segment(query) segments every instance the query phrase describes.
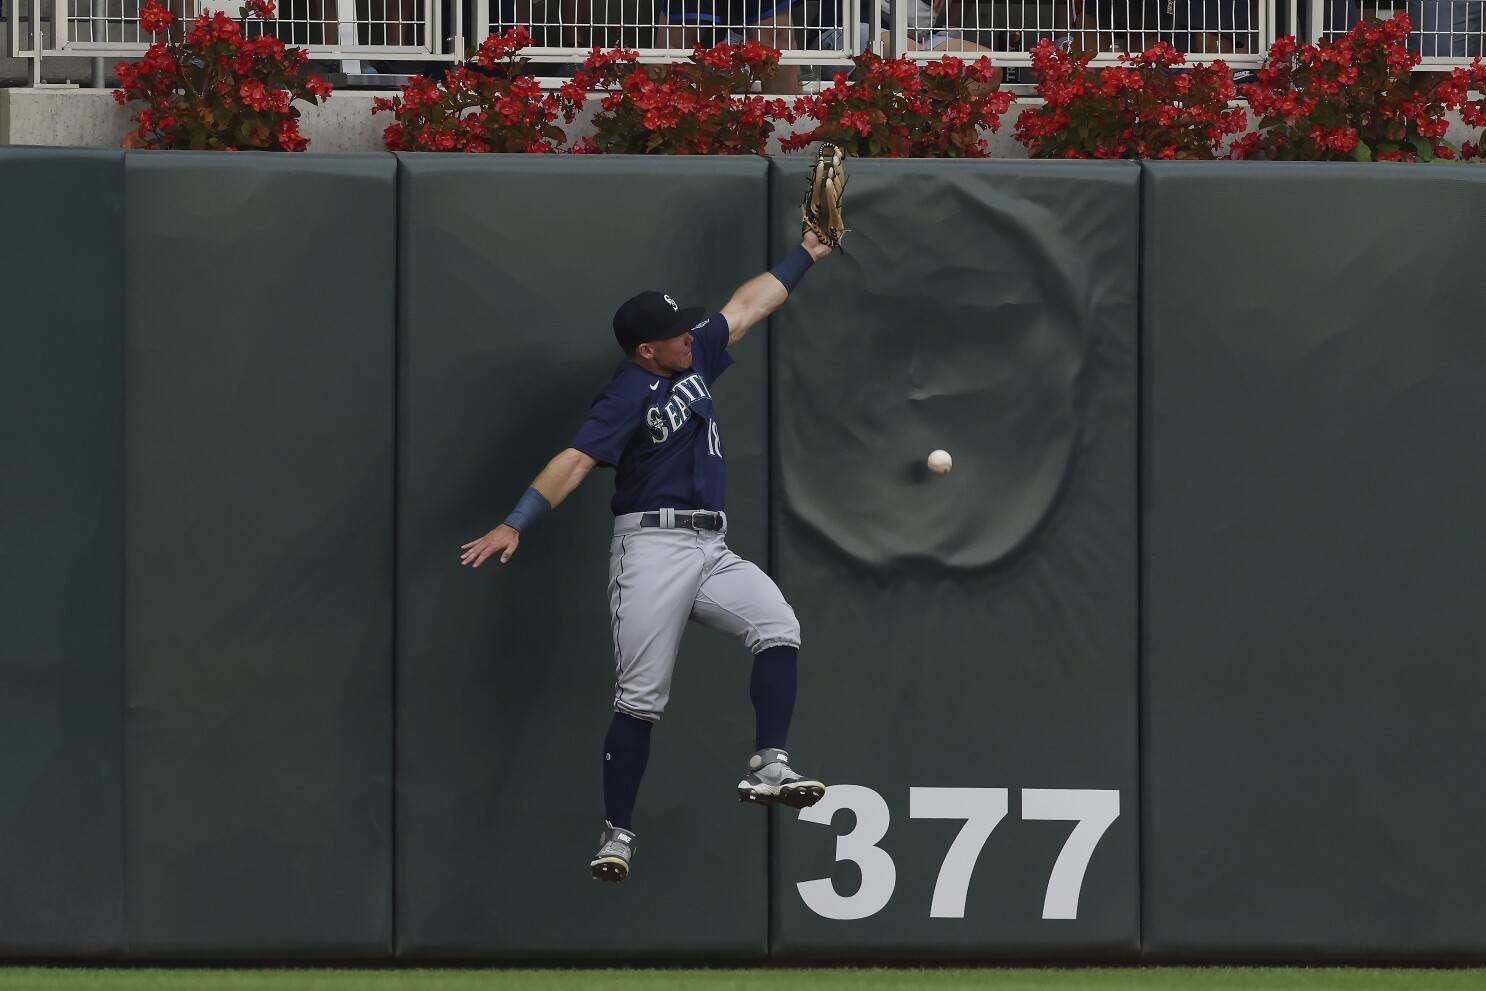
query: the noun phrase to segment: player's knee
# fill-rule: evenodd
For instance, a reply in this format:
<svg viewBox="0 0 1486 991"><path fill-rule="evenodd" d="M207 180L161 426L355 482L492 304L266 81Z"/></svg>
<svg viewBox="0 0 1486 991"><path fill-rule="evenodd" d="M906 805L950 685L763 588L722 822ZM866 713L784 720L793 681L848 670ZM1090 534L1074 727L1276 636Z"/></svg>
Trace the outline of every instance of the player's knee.
<svg viewBox="0 0 1486 991"><path fill-rule="evenodd" d="M615 711L651 722L657 721L666 707L670 693L670 670L668 665L663 670L655 665L632 662L625 669L620 671L616 681L613 702Z"/></svg>
<svg viewBox="0 0 1486 991"><path fill-rule="evenodd" d="M746 643L750 651L755 653L768 648L782 645L799 646L801 639L800 625L792 608L786 603L781 602L768 615L749 630L746 638Z"/></svg>
<svg viewBox="0 0 1486 991"><path fill-rule="evenodd" d="M653 723L658 721L664 709L664 703L633 703L616 700L613 707L615 712L648 722Z"/></svg>

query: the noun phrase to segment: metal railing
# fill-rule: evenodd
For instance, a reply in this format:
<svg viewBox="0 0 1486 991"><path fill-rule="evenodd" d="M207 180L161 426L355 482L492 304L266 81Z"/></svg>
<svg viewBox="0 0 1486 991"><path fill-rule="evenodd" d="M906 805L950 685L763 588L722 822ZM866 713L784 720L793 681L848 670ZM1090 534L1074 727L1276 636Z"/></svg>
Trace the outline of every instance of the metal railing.
<svg viewBox="0 0 1486 991"><path fill-rule="evenodd" d="M307 48L315 60L356 63L363 59L390 62L461 61L467 42L463 32L462 4L423 0L278 0L276 20L269 22L250 20L244 25L247 34L270 32L290 45ZM41 81L40 61L45 58L69 57L130 59L141 57L153 39L138 26L139 11L149 0L21 0L8 11L11 57L33 60L32 82ZM220 10L237 17L239 0L165 0L189 31L189 23L203 11ZM22 20L20 5L27 7L28 17Z"/></svg>
<svg viewBox="0 0 1486 991"><path fill-rule="evenodd" d="M553 61L581 61L593 45L637 47L646 61L668 61L690 55L692 44L759 38L782 50L784 65L840 66L864 50L928 60L951 53L974 58L985 53L1002 66L1030 66L1030 50L1040 39L1068 40L1086 50L1100 53L1095 62L1115 62L1122 51L1141 50L1156 40L1167 40L1203 59L1222 58L1234 65L1258 64L1274 37L1271 0L1261 0L1252 14L1250 0L1033 0L980 3L951 0L805 0L776 14L767 8L772 0L751 3L726 0L554 0L541 7L510 0L499 10L485 0L475 22L496 33L516 23L531 24L538 43L532 57ZM1156 4L1167 3L1175 16L1160 15Z"/></svg>
<svg viewBox="0 0 1486 991"><path fill-rule="evenodd" d="M1062 3L979 4L962 6L957 17L953 2L941 9L942 0L908 0L898 3L892 15L890 37L902 38L898 51L909 58L930 59L951 52L972 57L987 53L999 66L1030 67L1030 50L1043 39L1096 54L1095 64L1115 63L1121 53L1142 51L1162 40L1189 54L1192 61L1223 60L1234 67L1259 65L1275 37L1272 3L1243 0L1074 0Z"/></svg>
<svg viewBox="0 0 1486 991"><path fill-rule="evenodd" d="M343 62L348 72L358 72L357 60L377 60L394 73L399 62L459 62L472 42L518 24L528 26L536 44L524 52L543 65L580 63L594 46L638 48L644 61L671 61L689 56L692 45L757 39L780 49L786 67L819 66L826 76L865 49L928 60L949 52L974 57L983 53L1007 69L1030 66L1030 48L1047 38L1097 53L1096 63L1114 62L1121 51L1138 51L1162 40L1188 53L1191 61L1222 59L1236 68L1260 65L1273 39L1288 32L1311 42L1342 33L1365 12L1386 16L1407 9L1416 27L1409 44L1424 57L1421 70L1463 65L1486 50L1486 0L1153 0L733 0L280 0L279 19L270 29L288 43L308 48L314 60ZM58 56L138 58L150 42L136 23L142 0L12 0L8 5L12 57L32 59L32 81L41 82L41 59ZM193 18L204 0L170 0L178 14ZM794 84L799 72L790 70L785 89Z"/></svg>
<svg viewBox="0 0 1486 991"><path fill-rule="evenodd" d="M1307 0L1306 20L1317 27L1310 40L1344 35L1364 13L1387 19L1399 12L1407 12L1413 27L1408 46L1422 56L1420 70L1439 70L1468 64L1472 57L1486 55L1486 0L1339 0ZM1291 0L1291 10L1295 8L1296 0Z"/></svg>

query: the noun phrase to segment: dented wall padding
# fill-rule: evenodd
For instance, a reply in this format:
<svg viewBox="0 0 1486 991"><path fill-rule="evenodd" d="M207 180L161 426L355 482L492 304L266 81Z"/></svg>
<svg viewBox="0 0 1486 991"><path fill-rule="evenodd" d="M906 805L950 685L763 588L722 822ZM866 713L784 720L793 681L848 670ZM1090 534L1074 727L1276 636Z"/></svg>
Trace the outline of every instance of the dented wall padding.
<svg viewBox="0 0 1486 991"><path fill-rule="evenodd" d="M775 833L774 952L785 959L1133 958L1139 932L1137 745L1135 463L1138 171L1135 166L856 161L849 163L845 252L819 264L775 321L773 528L776 578L801 615L805 642L793 745L800 764L834 783L818 816L779 815ZM793 241L804 162L774 162L775 254ZM935 448L952 454L953 471L932 476L924 463Z"/></svg>

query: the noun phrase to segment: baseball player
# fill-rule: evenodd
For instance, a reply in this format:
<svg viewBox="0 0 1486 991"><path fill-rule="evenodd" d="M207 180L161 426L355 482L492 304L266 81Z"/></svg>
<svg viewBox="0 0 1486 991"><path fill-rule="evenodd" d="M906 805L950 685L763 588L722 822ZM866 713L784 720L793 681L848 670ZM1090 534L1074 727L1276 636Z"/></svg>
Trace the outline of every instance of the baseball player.
<svg viewBox="0 0 1486 991"><path fill-rule="evenodd" d="M813 264L833 250L807 230L799 247L775 268L742 284L717 314L679 306L671 296L648 290L628 299L615 313L612 329L625 355L570 445L542 470L502 524L464 547L461 563L477 567L493 556L508 563L527 529L572 493L595 466L615 467L614 526L610 549L609 594L616 667L614 714L605 740L603 774L606 823L590 869L596 879L617 883L628 876L637 840L631 819L650 748L651 729L666 707L683 626L689 619L739 639L754 655L749 693L756 712L756 750L738 787L740 801L806 808L824 796L825 784L795 771L784 748L795 701L800 630L795 615L772 579L730 550L725 542L724 445L710 389L733 360L727 351L782 304Z"/></svg>

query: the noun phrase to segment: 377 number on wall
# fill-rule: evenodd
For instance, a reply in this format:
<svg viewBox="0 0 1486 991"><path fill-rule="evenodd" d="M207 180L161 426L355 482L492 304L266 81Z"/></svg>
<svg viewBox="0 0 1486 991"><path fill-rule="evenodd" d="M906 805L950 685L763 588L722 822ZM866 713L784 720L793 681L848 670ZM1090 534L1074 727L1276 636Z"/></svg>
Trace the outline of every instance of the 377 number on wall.
<svg viewBox="0 0 1486 991"><path fill-rule="evenodd" d="M896 887L897 871L891 856L878 846L890 829L890 809L881 795L867 786L831 785L820 802L798 814L802 821L828 825L837 811L846 808L856 815L856 827L836 840L836 860L857 863L863 880L858 890L850 895L839 895L830 877L798 882L800 897L815 914L832 920L852 920L870 917L886 907ZM963 918L970 881L983 845L1009 812L1009 788L909 788L909 817L917 819L963 819L965 823L946 853L936 882L929 914L931 918ZM1042 912L1043 919L1075 919L1086 869L1101 838L1120 813L1119 790L1021 789L1021 820L1057 820L1077 822L1051 869Z"/></svg>

